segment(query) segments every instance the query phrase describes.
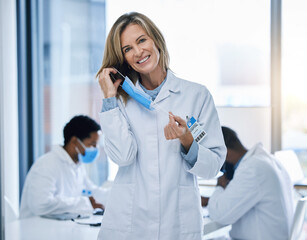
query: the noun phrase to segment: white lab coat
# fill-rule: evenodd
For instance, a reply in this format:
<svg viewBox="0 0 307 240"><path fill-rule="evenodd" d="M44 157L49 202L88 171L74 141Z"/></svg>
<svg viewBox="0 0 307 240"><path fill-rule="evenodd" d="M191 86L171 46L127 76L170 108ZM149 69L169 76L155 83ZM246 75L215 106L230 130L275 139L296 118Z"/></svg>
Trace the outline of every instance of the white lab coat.
<svg viewBox="0 0 307 240"><path fill-rule="evenodd" d="M93 210L92 206L87 196L82 196L82 189L91 190L95 199L99 202L105 204L107 195L106 190L99 188L92 183L88 178L84 167L82 163L75 164L63 147L58 145L59 146L54 146L52 150L41 157L33 164L26 178L23 190L20 211L20 218L25 218L37 215L56 214L60 214L65 212L80 213L88 213Z"/></svg>
<svg viewBox="0 0 307 240"><path fill-rule="evenodd" d="M163 112L147 109L133 99L129 99L125 107L121 101L118 101L119 107L105 112L100 113L101 126L105 136L105 145L107 154L119 167L108 201L99 236L99 240L152 240L200 240L202 233L202 220L200 198L196 175L209 179L215 176L223 164L226 152L216 109L212 98L208 90L203 86L177 78L172 72L168 71L166 81L154 102L158 104L166 111L170 111L184 119L193 116L204 128L208 134L199 145L199 150L197 160L193 168L181 157L179 140L166 140L164 134L164 127L169 123L169 116ZM135 87L143 91L138 82Z"/></svg>
<svg viewBox="0 0 307 240"><path fill-rule="evenodd" d="M212 219L222 224L232 224L231 237L235 239L274 240L288 239L293 217L294 206L291 180L288 174L279 161L272 155L265 151L261 144L257 144L245 154L238 166L231 181L228 185L225 190L219 186L210 198L208 205L209 214Z"/></svg>

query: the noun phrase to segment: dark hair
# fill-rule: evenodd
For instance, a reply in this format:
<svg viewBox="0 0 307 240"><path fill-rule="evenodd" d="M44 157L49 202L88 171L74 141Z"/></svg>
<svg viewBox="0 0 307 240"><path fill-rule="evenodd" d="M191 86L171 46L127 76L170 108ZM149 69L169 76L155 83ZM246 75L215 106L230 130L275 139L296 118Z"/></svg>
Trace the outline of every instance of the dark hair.
<svg viewBox="0 0 307 240"><path fill-rule="evenodd" d="M96 132L100 130L101 130L101 128L97 123L97 122L90 118L86 116L82 115L78 115L78 116L73 117L65 126L63 130L64 140L64 146L68 143L73 136L75 136L81 140L81 141L86 138L90 137L91 132Z"/></svg>
<svg viewBox="0 0 307 240"><path fill-rule="evenodd" d="M222 131L224 139L224 140L226 147L230 149L234 149L234 150L239 148L243 146L242 145L238 137L236 132L228 127L222 126Z"/></svg>

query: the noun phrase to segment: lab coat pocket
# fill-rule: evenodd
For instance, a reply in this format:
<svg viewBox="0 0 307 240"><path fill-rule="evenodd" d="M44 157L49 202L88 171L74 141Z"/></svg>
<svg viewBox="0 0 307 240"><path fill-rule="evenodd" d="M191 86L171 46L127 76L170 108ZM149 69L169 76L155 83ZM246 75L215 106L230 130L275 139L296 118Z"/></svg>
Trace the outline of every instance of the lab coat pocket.
<svg viewBox="0 0 307 240"><path fill-rule="evenodd" d="M180 231L185 234L188 233L200 233L202 228L202 220L201 209L200 198L198 192L196 188L192 186L180 186L179 189L179 213Z"/></svg>
<svg viewBox="0 0 307 240"><path fill-rule="evenodd" d="M132 217L133 201L134 195L134 191L135 187L134 184L114 184L111 189L107 204L106 205L105 213L102 222L102 228L117 230L123 232L127 232L131 231Z"/></svg>

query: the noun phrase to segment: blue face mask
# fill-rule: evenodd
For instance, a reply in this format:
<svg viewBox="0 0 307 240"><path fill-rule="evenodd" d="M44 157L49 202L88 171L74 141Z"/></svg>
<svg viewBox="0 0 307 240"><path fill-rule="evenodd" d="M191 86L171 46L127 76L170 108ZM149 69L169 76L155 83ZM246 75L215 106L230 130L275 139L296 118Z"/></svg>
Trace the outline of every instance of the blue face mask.
<svg viewBox="0 0 307 240"><path fill-rule="evenodd" d="M94 147L87 148L81 141L81 140L78 139L78 140L85 150L85 152L83 156L78 149L77 147L76 149L78 153L78 158L80 162L86 163L90 163L94 161L98 156L99 155L99 151L98 148Z"/></svg>
<svg viewBox="0 0 307 240"><path fill-rule="evenodd" d="M150 110L153 110L152 104L153 102L150 96L144 92L139 89L137 89L130 79L126 76L124 81L122 84L122 88L128 95L141 104L145 107Z"/></svg>

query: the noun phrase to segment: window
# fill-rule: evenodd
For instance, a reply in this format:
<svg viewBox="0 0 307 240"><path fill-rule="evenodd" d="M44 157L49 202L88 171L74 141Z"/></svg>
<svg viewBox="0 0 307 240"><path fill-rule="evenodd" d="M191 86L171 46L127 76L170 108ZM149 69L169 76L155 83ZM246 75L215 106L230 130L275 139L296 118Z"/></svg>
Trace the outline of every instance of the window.
<svg viewBox="0 0 307 240"><path fill-rule="evenodd" d="M98 112L100 111L102 98L99 87L95 79L95 75L101 64L106 35L115 21L121 14L132 11L137 11L143 13L152 19L161 30L165 37L170 54L170 68L180 77L206 85L212 94L217 106L225 107L270 107L270 2L265 0L181 0L147 1L145 5L142 0L112 0L108 1L100 0L71 0L55 1L41 0L41 11L39 15L42 20L41 35L41 41L43 60L41 67L43 79L43 127L44 136L42 140L44 147L44 152L49 151L51 146L63 142L62 131L65 123L73 116L79 114L87 114L98 121ZM108 172L100 172L103 166L99 166L99 184L106 178ZM117 168L110 163L109 174L113 179ZM102 161L104 169L107 161Z"/></svg>
<svg viewBox="0 0 307 240"><path fill-rule="evenodd" d="M168 49L170 53L170 68L180 77L206 85L213 95L216 105L221 106L241 106L245 107L258 106L270 106L270 1L262 0L205 0L180 0L147 1L145 5L141 0L126 1L122 0L107 1L107 33L120 14L127 12L136 11L143 13L152 19L165 36Z"/></svg>
<svg viewBox="0 0 307 240"><path fill-rule="evenodd" d="M43 78L43 106L43 120L44 126L42 126L44 133L44 152L48 152L53 144L63 144L63 126L74 116L80 114L88 115L99 122L98 113L101 107L101 97L99 86L95 79L95 75L101 64L106 34L105 28L106 24L105 1L80 0L76 1L68 0L54 1L42 0L40 8L42 12L38 15L41 17L42 25L40 34L42 39L40 45L42 48L43 62L40 66ZM102 183L107 177L106 159L102 159L104 155L101 153L101 159L96 164L100 166L88 166L90 172L93 180L98 184Z"/></svg>
<svg viewBox="0 0 307 240"><path fill-rule="evenodd" d="M307 9L307 2L303 0L283 0L282 21L282 102L282 143L283 149L291 149L295 151L299 158L304 171L305 176L307 176L307 95L306 93L307 85L306 81L307 77L307 43L307 17L306 13Z"/></svg>

